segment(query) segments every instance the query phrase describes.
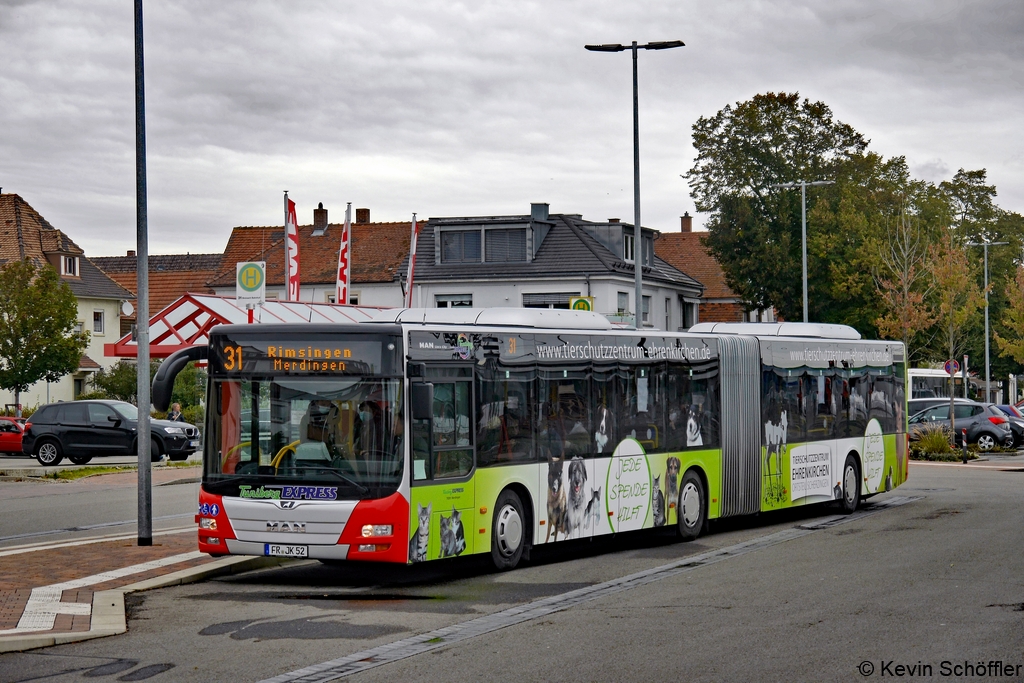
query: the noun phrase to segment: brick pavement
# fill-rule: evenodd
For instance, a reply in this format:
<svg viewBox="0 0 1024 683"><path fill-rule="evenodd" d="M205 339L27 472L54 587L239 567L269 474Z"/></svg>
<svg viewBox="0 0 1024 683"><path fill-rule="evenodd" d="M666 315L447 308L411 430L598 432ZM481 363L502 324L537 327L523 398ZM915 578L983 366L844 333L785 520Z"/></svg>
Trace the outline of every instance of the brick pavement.
<svg viewBox="0 0 1024 683"><path fill-rule="evenodd" d="M212 563L214 558L196 553L196 530L190 528L172 533L155 532L153 546L137 547L134 537L91 543L69 541L0 550L0 636L16 633L89 631L94 592L118 588L173 572Z"/></svg>

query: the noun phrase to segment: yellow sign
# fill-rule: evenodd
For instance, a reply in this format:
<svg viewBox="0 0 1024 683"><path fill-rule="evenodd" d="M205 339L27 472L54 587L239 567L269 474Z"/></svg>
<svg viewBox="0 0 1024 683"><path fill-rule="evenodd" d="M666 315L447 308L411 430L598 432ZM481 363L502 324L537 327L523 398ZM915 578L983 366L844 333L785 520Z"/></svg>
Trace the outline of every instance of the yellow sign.
<svg viewBox="0 0 1024 683"><path fill-rule="evenodd" d="M584 311L593 311L594 301L594 297L585 296L587 297L580 296L578 297L571 297L569 302L571 310Z"/></svg>

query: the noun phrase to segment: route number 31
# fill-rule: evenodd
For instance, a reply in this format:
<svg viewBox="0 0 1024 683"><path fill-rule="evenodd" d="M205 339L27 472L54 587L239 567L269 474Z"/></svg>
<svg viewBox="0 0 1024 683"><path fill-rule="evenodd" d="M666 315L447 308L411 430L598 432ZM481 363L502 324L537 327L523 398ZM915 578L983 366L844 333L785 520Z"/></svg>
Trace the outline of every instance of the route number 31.
<svg viewBox="0 0 1024 683"><path fill-rule="evenodd" d="M242 371L242 350L241 346L227 346L224 350L225 357L223 366L226 371Z"/></svg>

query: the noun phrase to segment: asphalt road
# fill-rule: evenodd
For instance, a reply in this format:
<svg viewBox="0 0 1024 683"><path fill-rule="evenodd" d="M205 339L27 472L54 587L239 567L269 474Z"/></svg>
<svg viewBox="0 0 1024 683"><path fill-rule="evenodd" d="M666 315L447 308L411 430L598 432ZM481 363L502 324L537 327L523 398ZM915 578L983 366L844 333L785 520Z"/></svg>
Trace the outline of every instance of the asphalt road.
<svg viewBox="0 0 1024 683"><path fill-rule="evenodd" d="M451 626L422 645L432 650L353 675L355 681L471 681L490 680L605 681L866 680L898 677L898 665L932 667L916 680L977 680L979 676L943 676L943 667L984 664L991 679L991 661L1021 667L998 680L1024 680L1024 532L1021 525L1024 473L914 464L908 485L872 500L876 509L838 521L827 508L808 509L721 522L697 542L684 544L653 534L536 551L530 565L499 575L471 558L416 567L326 566L311 562L129 596L129 631L125 635L0 657L0 681L152 680L157 681L260 681L317 664ZM506 610L550 597L550 609L511 615ZM611 584L603 583L666 565L675 569ZM482 614L495 620L468 638ZM879 504L908 497L920 498L887 508ZM579 604L553 612L574 598Z"/></svg>
<svg viewBox="0 0 1024 683"><path fill-rule="evenodd" d="M36 542L66 540L106 533L135 531L138 507L137 473L132 471L121 474L86 478L68 482L52 481L0 481L0 518L4 521L0 533L0 548ZM153 530L192 525L197 506L199 485L195 482L174 484L170 482L198 478L198 468L165 468L166 474L160 479L167 479L169 485L153 486Z"/></svg>

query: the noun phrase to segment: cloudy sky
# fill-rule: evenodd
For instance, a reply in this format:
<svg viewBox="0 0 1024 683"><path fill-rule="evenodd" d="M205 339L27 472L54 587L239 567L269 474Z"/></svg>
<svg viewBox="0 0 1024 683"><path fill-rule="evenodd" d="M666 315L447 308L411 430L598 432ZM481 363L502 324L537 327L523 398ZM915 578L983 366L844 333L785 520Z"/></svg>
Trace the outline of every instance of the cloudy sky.
<svg viewBox="0 0 1024 683"><path fill-rule="evenodd" d="M589 53L583 44L682 39L686 48L639 55L643 223L662 231L678 230L678 215L695 210L682 174L692 164L691 126L698 117L765 91L795 91L831 106L837 118L854 126L885 156L905 154L915 175L938 182L959 169L987 168L1002 207L1024 212L1024 2L1010 1L882 0L716 0L376 1L165 0L147 3L145 20L151 253L221 252L232 226L281 224L281 190L289 190L304 224L318 201L340 222L346 201L372 210L372 220L527 213L531 202L549 202L553 212L580 213L587 219L632 218L631 70L629 54ZM0 0L0 188L18 194L93 255L120 255L135 245L133 13L131 0Z"/></svg>

